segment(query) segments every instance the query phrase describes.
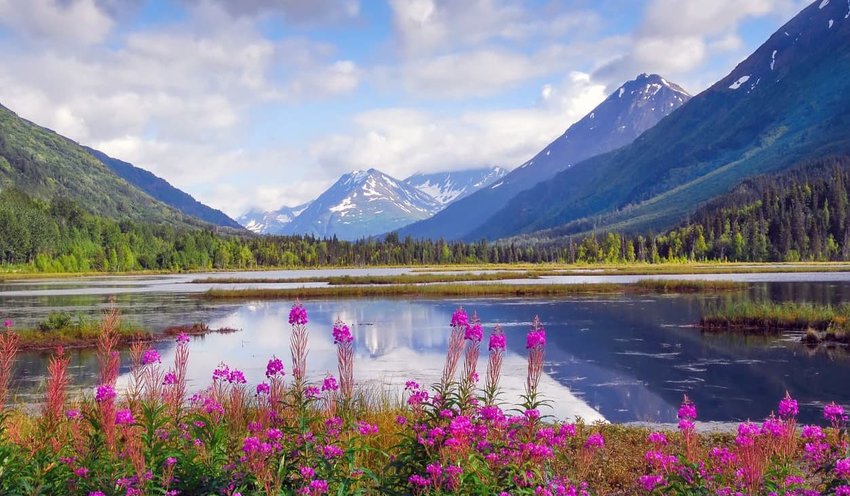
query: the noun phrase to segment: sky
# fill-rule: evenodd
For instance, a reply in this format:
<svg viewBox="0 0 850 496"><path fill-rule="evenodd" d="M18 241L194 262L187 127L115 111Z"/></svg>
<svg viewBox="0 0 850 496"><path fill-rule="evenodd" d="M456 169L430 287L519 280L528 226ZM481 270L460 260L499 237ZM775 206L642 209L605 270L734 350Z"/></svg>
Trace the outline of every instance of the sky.
<svg viewBox="0 0 850 496"><path fill-rule="evenodd" d="M658 73L696 95L726 74L810 1L798 0L87 0L0 0L0 103L21 116L110 155L153 172L202 201L235 217L253 207L268 210L300 204L317 196L343 173L373 167L401 179L417 172L438 172L500 165L510 170L527 160L626 81L643 72Z"/></svg>

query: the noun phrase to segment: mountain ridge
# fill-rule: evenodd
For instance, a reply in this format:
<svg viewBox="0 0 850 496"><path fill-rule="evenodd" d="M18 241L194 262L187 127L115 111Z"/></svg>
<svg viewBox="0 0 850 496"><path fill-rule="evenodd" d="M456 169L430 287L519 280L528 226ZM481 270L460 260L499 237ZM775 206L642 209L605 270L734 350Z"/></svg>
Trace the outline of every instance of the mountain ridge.
<svg viewBox="0 0 850 496"><path fill-rule="evenodd" d="M850 147L846 131L850 126L850 83L837 76L850 70L850 7L820 0L807 6L727 75L625 148L589 159L514 198L497 214L504 222L483 224L473 235L491 239L545 230L547 236L576 234L597 229L630 232L668 227L709 199L724 193L746 177L787 168L802 160L846 152Z"/></svg>
<svg viewBox="0 0 850 496"><path fill-rule="evenodd" d="M558 173L589 157L615 149L628 144L691 98L681 87L656 74L641 74L634 79L626 82L613 92L595 108L581 119L569 126L567 130L533 157L515 169L500 181L453 204L432 218L401 229L398 234L419 237L458 239L468 238L469 233L491 218L517 194L553 177Z"/></svg>

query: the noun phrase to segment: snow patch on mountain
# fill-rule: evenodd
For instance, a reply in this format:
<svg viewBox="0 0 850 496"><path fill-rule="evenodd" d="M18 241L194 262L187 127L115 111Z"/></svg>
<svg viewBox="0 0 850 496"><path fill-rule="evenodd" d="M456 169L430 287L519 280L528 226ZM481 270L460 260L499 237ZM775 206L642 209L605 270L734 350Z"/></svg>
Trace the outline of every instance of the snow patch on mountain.
<svg viewBox="0 0 850 496"><path fill-rule="evenodd" d="M434 198L440 205L444 206L466 197L475 192L492 184L506 175L508 171L499 167L427 174L417 173L404 180L405 183Z"/></svg>

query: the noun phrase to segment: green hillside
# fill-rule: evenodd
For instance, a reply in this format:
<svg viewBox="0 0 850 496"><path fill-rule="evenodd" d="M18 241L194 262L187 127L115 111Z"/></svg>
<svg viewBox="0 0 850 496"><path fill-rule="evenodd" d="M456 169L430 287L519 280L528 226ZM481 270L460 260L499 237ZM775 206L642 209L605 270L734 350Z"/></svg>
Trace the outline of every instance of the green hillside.
<svg viewBox="0 0 850 496"><path fill-rule="evenodd" d="M850 20L845 17L847 6L834 2L821 8L817 1L780 29L766 43L727 76L642 135L631 146L587 160L559 174L555 178L515 197L507 206L468 238L496 238L554 228L549 234L565 235L600 230L635 232L672 226L705 202L730 190L747 177L788 168L801 161L850 151L850 60ZM828 20L833 19L835 26L827 30Z"/></svg>
<svg viewBox="0 0 850 496"><path fill-rule="evenodd" d="M10 110L0 105L0 188L20 190L35 198L46 200L62 197L72 200L90 213L117 219L123 219L180 225L203 225L203 223L182 214L149 196L122 179L78 144L54 132L23 119Z"/></svg>

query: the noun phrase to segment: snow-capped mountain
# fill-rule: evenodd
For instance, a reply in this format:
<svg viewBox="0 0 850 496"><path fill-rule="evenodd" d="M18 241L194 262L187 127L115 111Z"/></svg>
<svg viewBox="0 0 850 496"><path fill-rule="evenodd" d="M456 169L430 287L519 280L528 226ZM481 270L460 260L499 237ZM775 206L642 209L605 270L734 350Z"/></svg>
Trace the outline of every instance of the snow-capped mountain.
<svg viewBox="0 0 850 496"><path fill-rule="evenodd" d="M285 226L289 223L309 206L311 202L308 202L291 208L286 206L274 211L265 212L258 209L253 209L239 217L237 220L243 227L257 234L281 234Z"/></svg>
<svg viewBox="0 0 850 496"><path fill-rule="evenodd" d="M335 236L340 239L353 240L389 232L416 221L430 217L441 208L440 204L432 197L405 183L375 169L371 169L364 171L357 171L344 175L333 185L313 201L304 211L283 227L281 234L310 234L321 237L330 237Z"/></svg>
<svg viewBox="0 0 850 496"><path fill-rule="evenodd" d="M658 75L641 74L636 79L626 82L591 112L568 128L563 134L529 160L490 186L453 203L432 218L412 225L400 231L401 235L409 234L421 238L434 238L461 239L471 234L518 194L552 178L559 173L588 158L614 150L633 142L636 138L689 100L691 96L679 86Z"/></svg>
<svg viewBox="0 0 850 496"><path fill-rule="evenodd" d="M459 171L432 173L427 174L417 173L405 179L405 183L434 198L440 205L444 206L468 196L473 193L494 183L506 175L508 171L500 167L492 167Z"/></svg>

